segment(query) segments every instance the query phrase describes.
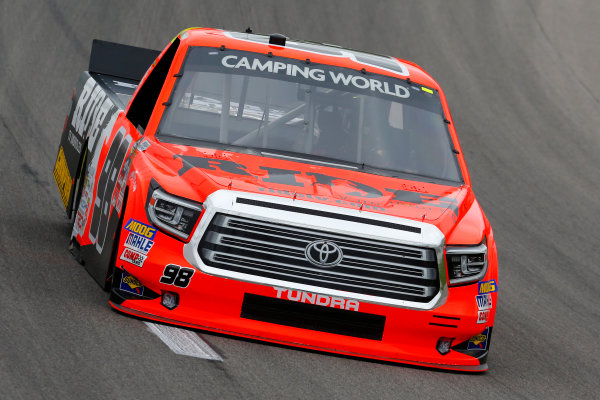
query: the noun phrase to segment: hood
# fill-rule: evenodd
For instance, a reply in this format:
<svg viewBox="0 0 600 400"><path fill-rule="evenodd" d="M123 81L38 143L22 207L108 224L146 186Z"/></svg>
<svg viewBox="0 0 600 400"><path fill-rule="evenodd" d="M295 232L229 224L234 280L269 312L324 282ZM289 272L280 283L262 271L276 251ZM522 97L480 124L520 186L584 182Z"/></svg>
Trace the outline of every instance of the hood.
<svg viewBox="0 0 600 400"><path fill-rule="evenodd" d="M377 175L349 169L300 162L234 152L165 143L155 143L145 152L154 162L158 181L167 190L174 194L202 201L211 193L220 189L227 189L294 198L348 208L353 208L405 218L433 223L445 233L453 227L472 196L470 189L464 186L449 186ZM162 174L170 175L162 183L160 178Z"/></svg>

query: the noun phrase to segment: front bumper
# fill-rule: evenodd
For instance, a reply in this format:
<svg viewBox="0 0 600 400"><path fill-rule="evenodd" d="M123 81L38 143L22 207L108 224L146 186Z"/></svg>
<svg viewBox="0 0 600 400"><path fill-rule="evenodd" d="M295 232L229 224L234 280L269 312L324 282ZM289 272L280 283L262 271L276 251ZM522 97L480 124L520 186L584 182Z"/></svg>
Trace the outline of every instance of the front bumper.
<svg viewBox="0 0 600 400"><path fill-rule="evenodd" d="M249 208L243 204L236 210L231 197L236 192L229 191L224 195L206 199L204 214L190 242L186 244L159 231L147 255L141 264L118 259L110 301L111 306L122 312L151 320L298 347L347 355L430 367L477 372L487 370L486 362L495 309L491 308L485 322L478 321L477 284L448 288L443 253L443 235L432 225L422 223L419 237L407 235L400 240L405 243L436 248L440 262L441 285L439 295L427 303L393 301L316 287L296 285L275 280L256 279L252 276L233 276L203 265L196 250L207 225L214 213L226 211L238 215L253 215L261 218L290 220L300 226L306 223L306 217L290 215L273 216L273 212ZM168 267L194 272L184 287L164 278ZM166 292L178 293L178 306L171 309L161 305L161 295ZM367 234L384 239L398 238L398 232L381 228ZM358 222L342 221L334 227L341 232L357 232ZM331 221L324 216L310 219L311 226L321 224L331 230ZM452 340L451 349L443 355L436 346L441 339ZM126 234L122 236L118 254L123 253ZM492 304L496 305L496 293L492 293ZM143 221L145 216L131 216ZM386 216L376 215L382 221Z"/></svg>
<svg viewBox="0 0 600 400"><path fill-rule="evenodd" d="M363 302L359 303L358 310L342 310L350 313L384 317L381 339L361 337L359 326L354 332L347 331L347 322L340 323L343 334L304 328L257 320L252 316L244 315L244 309L249 295L265 299L275 299L289 303L303 304L329 311L333 309L342 311L337 303L335 308L305 303L309 297L302 302L294 302L288 298L302 298L299 292L285 292L280 288L270 287L197 273L188 287L182 290L154 285L152 289L144 284L144 298L122 290L118 284L113 285L110 301L111 306L122 312L151 320L298 347L347 355L429 367L469 371L487 371L486 361L489 348L489 332L485 347L479 350L467 350L469 340L478 336L493 325L492 313L487 324L477 324L477 307L474 300L477 284L453 289L451 298L457 298L434 310L411 310ZM179 305L171 311L162 305L160 294L165 291L177 292L179 296ZM452 338L452 348L448 354L442 355L436 349L439 338ZM121 270L116 270L115 279L120 280ZM151 270L150 265L144 265L144 269ZM143 284L146 279L136 278ZM462 297L472 301L460 301ZM128 272L136 272L128 267ZM328 325L336 325L335 320Z"/></svg>

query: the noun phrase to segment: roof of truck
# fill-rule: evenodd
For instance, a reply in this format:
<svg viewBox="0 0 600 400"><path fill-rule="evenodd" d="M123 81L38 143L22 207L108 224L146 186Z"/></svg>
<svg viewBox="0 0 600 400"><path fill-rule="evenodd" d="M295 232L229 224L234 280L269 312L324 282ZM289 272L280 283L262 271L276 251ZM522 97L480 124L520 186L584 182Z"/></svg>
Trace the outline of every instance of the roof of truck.
<svg viewBox="0 0 600 400"><path fill-rule="evenodd" d="M224 49L230 49L252 51L259 53L270 53L274 57L284 57L304 60L308 62L334 65L362 71L392 76L424 85L440 90L439 86L435 80L417 64L394 57L349 49L334 45L321 43L302 41L288 38L280 34L264 35L260 34L235 32L210 28L190 28L181 32L178 36L184 45L191 46L212 46Z"/></svg>

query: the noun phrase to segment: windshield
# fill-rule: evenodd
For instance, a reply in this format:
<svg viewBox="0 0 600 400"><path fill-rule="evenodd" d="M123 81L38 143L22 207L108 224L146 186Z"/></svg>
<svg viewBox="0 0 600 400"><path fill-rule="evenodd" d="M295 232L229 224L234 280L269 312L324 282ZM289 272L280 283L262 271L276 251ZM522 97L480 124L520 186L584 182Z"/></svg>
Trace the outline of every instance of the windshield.
<svg viewBox="0 0 600 400"><path fill-rule="evenodd" d="M202 47L192 47L188 53L169 105L164 114L157 135L166 141L170 137L206 141L280 154L293 154L303 159L332 160L375 168L455 181L461 181L457 160L453 151L438 94L436 90L391 77L367 72L250 52Z"/></svg>

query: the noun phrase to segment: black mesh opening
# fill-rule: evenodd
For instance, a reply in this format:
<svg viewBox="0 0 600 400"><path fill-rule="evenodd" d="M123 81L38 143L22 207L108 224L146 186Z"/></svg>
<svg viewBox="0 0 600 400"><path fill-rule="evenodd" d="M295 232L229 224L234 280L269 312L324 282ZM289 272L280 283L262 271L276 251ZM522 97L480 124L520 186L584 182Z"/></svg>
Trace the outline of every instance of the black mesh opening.
<svg viewBox="0 0 600 400"><path fill-rule="evenodd" d="M346 310L256 295L245 293L240 316L243 318L306 329L343 335L374 340L382 340L386 317L379 315Z"/></svg>

